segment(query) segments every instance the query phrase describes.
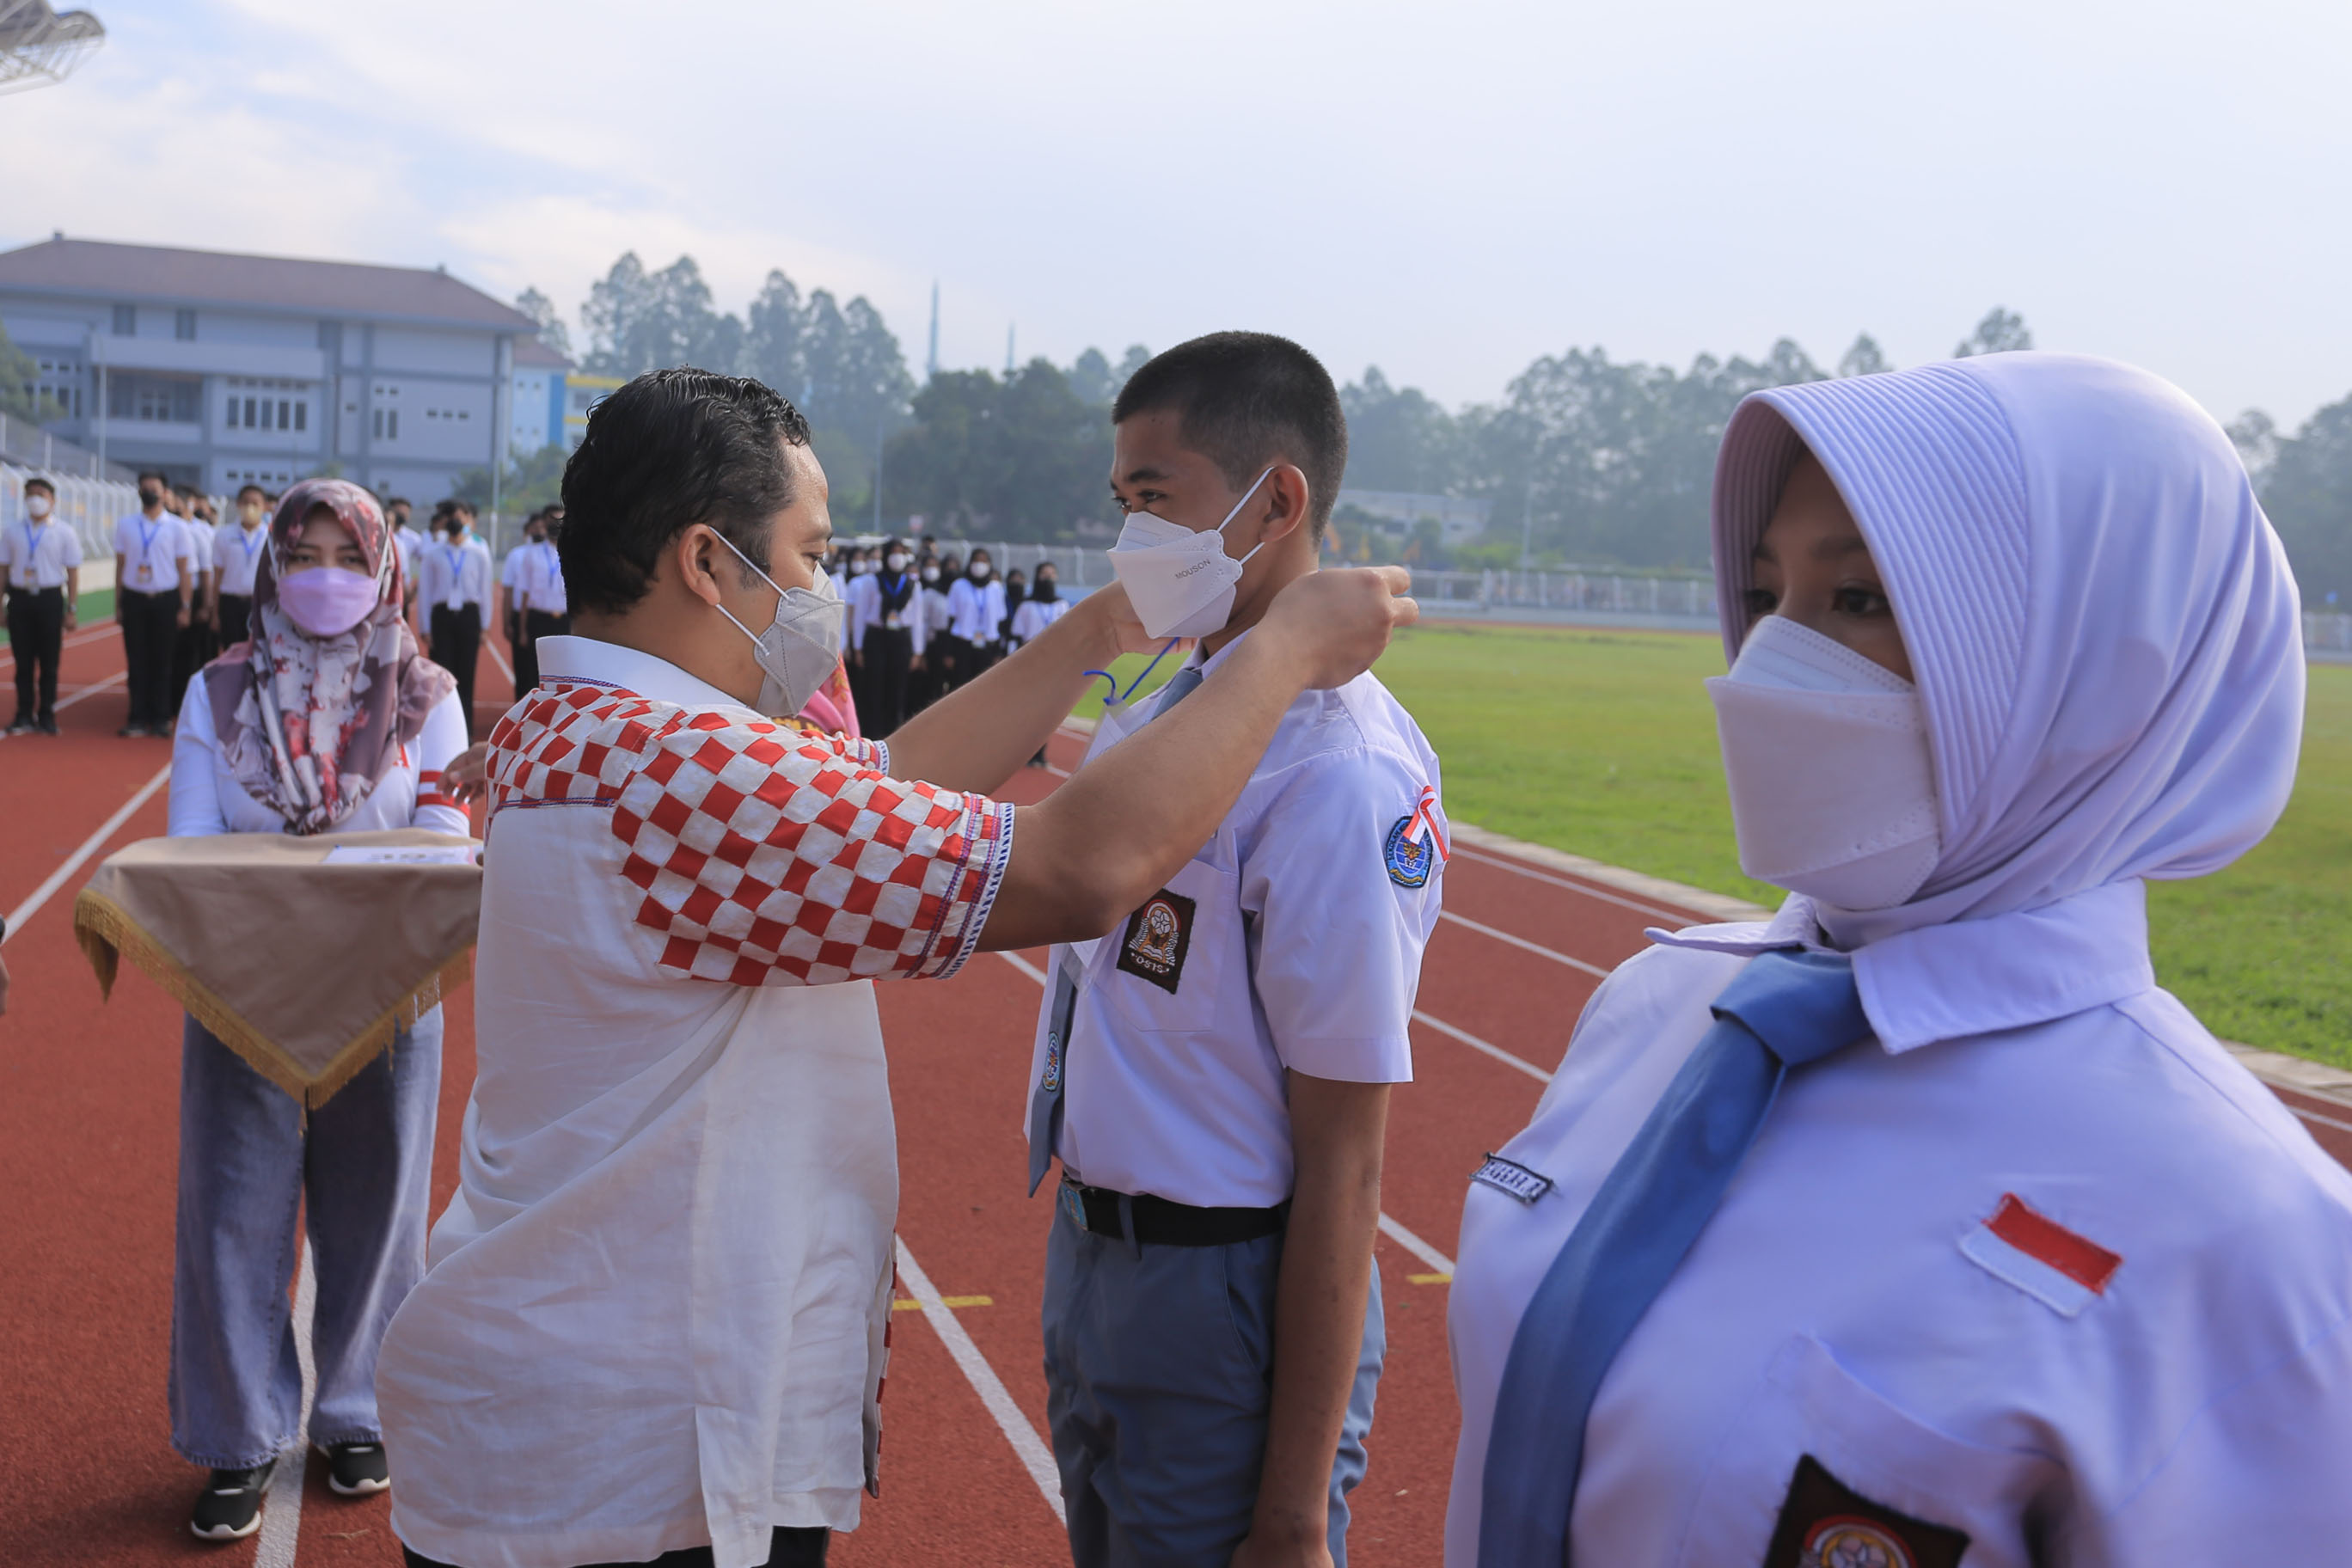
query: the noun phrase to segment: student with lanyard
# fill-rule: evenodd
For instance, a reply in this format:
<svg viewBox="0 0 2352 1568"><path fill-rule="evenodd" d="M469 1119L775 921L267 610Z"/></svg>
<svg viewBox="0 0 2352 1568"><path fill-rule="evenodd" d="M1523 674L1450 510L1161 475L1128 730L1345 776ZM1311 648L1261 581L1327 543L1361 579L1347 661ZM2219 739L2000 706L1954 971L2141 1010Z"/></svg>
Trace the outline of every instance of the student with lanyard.
<svg viewBox="0 0 2352 1568"><path fill-rule="evenodd" d="M885 546L881 571L868 576L864 635L856 661L865 672L869 706L863 706L860 718L866 733L885 739L906 721L908 678L923 654L924 624L919 598L921 584L910 570L910 555L904 544L894 540Z"/></svg>
<svg viewBox="0 0 2352 1568"><path fill-rule="evenodd" d="M16 712L7 732L12 735L33 731L57 735L56 703L63 634L78 626L78 597L81 549L73 529L53 520L56 494L52 481L36 475L24 481L24 518L0 534L0 584L7 593L6 620L10 649L15 654Z"/></svg>
<svg viewBox="0 0 2352 1568"><path fill-rule="evenodd" d="M383 510L392 528L393 538L401 558L402 570L406 584L404 615L414 626L421 571L420 552L428 543L425 534L411 524L412 504L406 498L394 496L383 501Z"/></svg>
<svg viewBox="0 0 2352 1568"><path fill-rule="evenodd" d="M950 976L975 952L1099 935L1179 868L1223 813L1298 690L1350 680L1412 611L1400 571L1323 573L1286 591L1258 630L1180 713L1038 805L1015 808L985 796L1066 717L1099 666L1142 641L1119 593L1099 593L999 671L926 711L887 743L795 731L766 716L798 712L838 665L842 607L823 584L827 488L799 412L759 382L677 368L643 374L598 404L564 474L569 521L560 545L576 630L541 647L542 687L495 730L476 990L478 1063L456 1196L433 1234L429 1271L393 1322L377 1374L398 1485L392 1521L413 1562L543 1568L623 1562L775 1567L823 1562L830 1531L853 1528L875 1470L898 1185L886 1065L871 982Z"/></svg>
<svg viewBox="0 0 2352 1568"><path fill-rule="evenodd" d="M1753 394L1730 420L1717 465L1713 541L1729 676L1711 681L1742 867L1792 894L1770 921L1659 931L1592 996L1531 1125L1488 1160L1469 1189L1449 1316L1464 1418L1446 1540L1454 1568L1562 1563L2148 1564L2341 1561L2346 1552L2352 1397L2352 1180L2179 1002L2157 985L2148 951L2147 882L2211 874L2257 845L2294 787L2305 679L2295 584L2229 437L2178 389L2139 370L2084 357L2012 353Z"/></svg>
<svg viewBox="0 0 2352 1568"><path fill-rule="evenodd" d="M309 1413L309 1438L328 1456L331 1489L345 1496L380 1492L391 1485L373 1388L377 1347L393 1310L422 1271L443 1027L438 1008L397 1029L391 1045L322 1105L308 1110L190 1017L184 1023L177 1216L170 1386L173 1447L212 1473L190 1520L197 1537L220 1542L253 1535L277 1458L301 1435L304 1394L287 1302L301 1220L310 1239L318 1309L310 1334L318 1380ZM252 833L306 835L414 826L465 836L467 816L439 788L442 772L466 743L452 678L423 657L399 610L404 597L395 549L372 497L346 480L306 479L285 493L257 580L250 633L190 684L173 748L168 811L172 836Z"/></svg>
<svg viewBox="0 0 2352 1568"><path fill-rule="evenodd" d="M514 669L515 687L518 693L530 689L523 681L524 669L521 604L517 586L525 563L524 548L541 537L541 512L534 511L526 519L524 542L509 551L498 572L500 631L508 645Z"/></svg>
<svg viewBox="0 0 2352 1568"><path fill-rule="evenodd" d="M920 561L916 572L919 585L917 596L918 629L922 647L919 667L909 681L908 713L927 708L953 687L957 669L955 650L950 641L951 615L947 590L957 569L951 553L943 560L936 555Z"/></svg>
<svg viewBox="0 0 2352 1568"><path fill-rule="evenodd" d="M1370 674L1290 700L1237 800L1108 936L1053 948L1030 1073L1029 1178L1033 1193L1057 1157L1063 1167L1046 1257L1043 1318L1050 1426L1074 1561L1080 1566L1345 1562L1349 1493L1360 1481L1386 1338L1373 1252L1390 1087L1412 1078L1409 1029L1424 944L1438 917L1444 839L1437 757L1381 681ZM1321 364L1297 344L1264 333L1223 331L1172 348L1138 370L1115 402L1113 491L1128 520L1109 560L1146 629L1158 638L1201 637L1198 650L1150 700L1105 711L1073 789L1161 737L1235 661L1255 655L1283 595L1317 582L1319 542L1346 464L1347 432L1338 392ZM1084 612L1097 594L1042 632L1034 650Z"/></svg>
<svg viewBox="0 0 2352 1568"><path fill-rule="evenodd" d="M521 560L514 586L520 626L520 639L516 643L515 682L518 698L539 684L538 643L543 637L568 635L570 627L568 602L554 535L559 528L559 509L550 509L536 520L536 530L525 545L513 553Z"/></svg>
<svg viewBox="0 0 2352 1568"><path fill-rule="evenodd" d="M259 565L268 543L267 495L258 485L246 484L236 492L235 521L221 523L215 531L213 552L212 611L214 631L226 645L246 639ZM408 567L408 556L402 554L404 580Z"/></svg>
<svg viewBox="0 0 2352 1568"><path fill-rule="evenodd" d="M430 617L431 658L455 676L461 708L467 720L469 738L473 730L475 677L483 629L488 610L492 573L488 549L469 534L475 510L468 502L452 501L438 521L444 540L425 551L421 595Z"/></svg>
<svg viewBox="0 0 2352 1568"><path fill-rule="evenodd" d="M188 542L194 593L190 619L175 635L168 710L176 713L190 679L219 651L215 628L216 612L212 586L217 575L213 549L218 520L206 499L195 489L175 487L166 503L180 520Z"/></svg>
<svg viewBox="0 0 2352 1568"><path fill-rule="evenodd" d="M962 575L950 586L950 630L959 642L955 651L961 669L960 683L968 682L985 673L997 659L1000 626L1006 612L1003 585L995 580L989 552L983 548L974 548Z"/></svg>
<svg viewBox="0 0 2352 1568"><path fill-rule="evenodd" d="M141 510L120 518L114 531L117 608L127 667L128 717L119 734L133 738L168 734L171 726L170 687L176 634L193 617L194 577L185 528L165 506L166 479L160 472L147 471L137 479Z"/></svg>
<svg viewBox="0 0 2352 1568"><path fill-rule="evenodd" d="M1010 620L1009 647L1015 649L1036 637L1070 608L1067 602L1059 598L1057 589L1057 569L1049 561L1037 565L1030 590L1013 611Z"/></svg>

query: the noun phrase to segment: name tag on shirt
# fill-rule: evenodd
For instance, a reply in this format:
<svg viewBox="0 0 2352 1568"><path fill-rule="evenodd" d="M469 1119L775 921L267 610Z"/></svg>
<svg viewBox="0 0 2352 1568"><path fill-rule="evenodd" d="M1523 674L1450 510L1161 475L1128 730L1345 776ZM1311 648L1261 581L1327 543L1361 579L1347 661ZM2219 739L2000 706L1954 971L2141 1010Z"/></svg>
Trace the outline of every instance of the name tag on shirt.
<svg viewBox="0 0 2352 1568"><path fill-rule="evenodd" d="M1532 1205L1553 1186L1551 1179L1511 1160L1489 1153L1484 1163L1473 1175L1473 1180L1503 1192L1527 1205Z"/></svg>

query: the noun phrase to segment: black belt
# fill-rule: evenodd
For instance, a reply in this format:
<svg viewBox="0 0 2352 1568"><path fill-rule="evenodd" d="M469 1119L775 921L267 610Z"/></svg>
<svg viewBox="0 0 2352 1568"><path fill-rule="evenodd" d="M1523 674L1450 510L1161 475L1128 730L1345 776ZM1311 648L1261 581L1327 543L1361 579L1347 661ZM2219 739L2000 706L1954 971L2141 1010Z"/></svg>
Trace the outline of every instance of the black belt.
<svg viewBox="0 0 2352 1568"><path fill-rule="evenodd" d="M1064 1177L1058 1197L1064 1212L1086 1231L1117 1239L1129 1239L1120 1216L1123 1205L1132 1217L1133 1240L1139 1244L1187 1247L1220 1246L1253 1240L1282 1232L1287 1223L1288 1202L1270 1207L1203 1207L1182 1205L1150 1194L1126 1194L1108 1189L1083 1185Z"/></svg>

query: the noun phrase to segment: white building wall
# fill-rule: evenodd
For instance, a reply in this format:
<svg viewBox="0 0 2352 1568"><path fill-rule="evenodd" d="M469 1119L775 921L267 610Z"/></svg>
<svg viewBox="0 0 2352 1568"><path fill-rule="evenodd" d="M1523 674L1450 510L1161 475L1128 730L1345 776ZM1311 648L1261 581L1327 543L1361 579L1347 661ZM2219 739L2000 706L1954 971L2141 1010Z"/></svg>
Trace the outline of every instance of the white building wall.
<svg viewBox="0 0 2352 1568"><path fill-rule="evenodd" d="M495 339L488 335L380 326L375 330L373 366L376 371L412 371L490 378L496 372Z"/></svg>

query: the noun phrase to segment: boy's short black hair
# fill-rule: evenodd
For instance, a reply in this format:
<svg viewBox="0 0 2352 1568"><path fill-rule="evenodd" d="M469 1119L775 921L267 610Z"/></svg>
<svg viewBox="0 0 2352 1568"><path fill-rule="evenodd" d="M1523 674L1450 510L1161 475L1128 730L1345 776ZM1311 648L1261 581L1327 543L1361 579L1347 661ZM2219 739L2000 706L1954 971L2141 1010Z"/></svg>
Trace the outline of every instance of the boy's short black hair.
<svg viewBox="0 0 2352 1568"><path fill-rule="evenodd" d="M388 513L393 508L408 507L413 510L413 504L406 497L394 496L384 500L383 510Z"/></svg>
<svg viewBox="0 0 2352 1568"><path fill-rule="evenodd" d="M27 493L37 487L49 495L54 500L57 493L54 484L48 479L37 475L33 475L25 479L24 488Z"/></svg>
<svg viewBox="0 0 2352 1568"><path fill-rule="evenodd" d="M170 482L167 477L159 470L144 469L138 472L135 482L140 485L143 485L150 479L156 480L158 484L170 489Z"/></svg>
<svg viewBox="0 0 2352 1568"><path fill-rule="evenodd" d="M1338 390L1322 363L1298 344L1273 334L1229 330L1191 340L1153 357L1125 384L1113 406L1114 426L1141 412L1175 411L1184 446L1211 458L1234 490L1245 489L1268 466L1286 459L1298 466L1310 486L1310 520L1316 538L1326 529L1346 468L1349 437Z"/></svg>
<svg viewBox="0 0 2352 1568"><path fill-rule="evenodd" d="M808 422L790 402L757 380L676 366L638 375L592 407L583 442L566 463L562 487L564 519L557 545L567 594L575 604L605 614L624 613L648 593L661 554L691 525L701 522L720 533L762 572L769 568L765 524L793 500L793 472L784 448L809 446Z"/></svg>

